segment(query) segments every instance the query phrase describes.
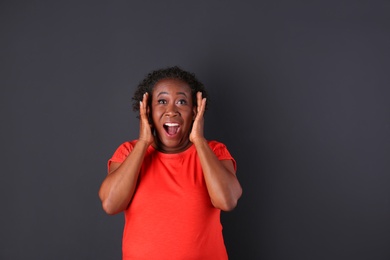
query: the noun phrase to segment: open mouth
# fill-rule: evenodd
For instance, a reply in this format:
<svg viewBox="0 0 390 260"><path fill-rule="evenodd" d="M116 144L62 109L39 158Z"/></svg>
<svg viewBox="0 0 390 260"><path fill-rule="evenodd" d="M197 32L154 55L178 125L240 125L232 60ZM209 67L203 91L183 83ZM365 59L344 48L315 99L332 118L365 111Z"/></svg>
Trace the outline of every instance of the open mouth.
<svg viewBox="0 0 390 260"><path fill-rule="evenodd" d="M165 123L164 126L164 128L167 134L170 135L174 135L178 132L179 128L179 124L177 123Z"/></svg>

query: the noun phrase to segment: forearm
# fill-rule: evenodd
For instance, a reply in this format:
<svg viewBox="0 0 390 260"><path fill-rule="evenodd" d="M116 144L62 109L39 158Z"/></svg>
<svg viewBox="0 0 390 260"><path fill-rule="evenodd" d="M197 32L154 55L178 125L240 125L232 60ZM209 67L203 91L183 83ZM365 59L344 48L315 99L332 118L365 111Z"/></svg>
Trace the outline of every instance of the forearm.
<svg viewBox="0 0 390 260"><path fill-rule="evenodd" d="M99 195L102 202L103 209L109 214L116 214L126 209L132 198L135 191L140 170L148 146L149 145L143 142L137 142L130 154L120 165L116 166L116 169L112 169L106 178L103 182L99 191Z"/></svg>
<svg viewBox="0 0 390 260"><path fill-rule="evenodd" d="M211 201L214 207L227 211L234 209L242 193L241 187L236 177L234 170L233 163L229 161L225 162L220 161L209 146L207 140L200 138L193 142L196 148L202 167L206 184Z"/></svg>

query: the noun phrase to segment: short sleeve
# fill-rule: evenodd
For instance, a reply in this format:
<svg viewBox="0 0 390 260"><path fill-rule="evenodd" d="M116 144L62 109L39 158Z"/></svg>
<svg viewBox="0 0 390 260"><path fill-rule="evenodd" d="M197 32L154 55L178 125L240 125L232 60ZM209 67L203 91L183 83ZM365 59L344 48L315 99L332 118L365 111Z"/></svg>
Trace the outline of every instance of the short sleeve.
<svg viewBox="0 0 390 260"><path fill-rule="evenodd" d="M132 150L134 146L134 143L132 142L125 142L118 147L112 156L108 161L107 166L109 172L109 170L111 162L117 162L121 163L125 160Z"/></svg>
<svg viewBox="0 0 390 260"><path fill-rule="evenodd" d="M230 153L227 148L224 144L216 141L210 141L209 144L210 147L219 160L231 160L233 163L235 171L236 170L237 170L236 162L235 160Z"/></svg>

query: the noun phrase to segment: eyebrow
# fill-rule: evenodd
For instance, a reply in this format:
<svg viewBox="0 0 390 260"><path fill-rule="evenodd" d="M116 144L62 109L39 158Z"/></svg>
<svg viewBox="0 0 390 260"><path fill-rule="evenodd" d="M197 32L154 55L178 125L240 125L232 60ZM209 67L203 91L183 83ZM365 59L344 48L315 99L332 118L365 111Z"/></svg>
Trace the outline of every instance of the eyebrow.
<svg viewBox="0 0 390 260"><path fill-rule="evenodd" d="M184 92L176 92L177 95L185 95L183 96L187 97L186 93ZM161 95L167 94L168 95L170 94L167 92L163 92L165 91L161 92L156 96L159 97Z"/></svg>

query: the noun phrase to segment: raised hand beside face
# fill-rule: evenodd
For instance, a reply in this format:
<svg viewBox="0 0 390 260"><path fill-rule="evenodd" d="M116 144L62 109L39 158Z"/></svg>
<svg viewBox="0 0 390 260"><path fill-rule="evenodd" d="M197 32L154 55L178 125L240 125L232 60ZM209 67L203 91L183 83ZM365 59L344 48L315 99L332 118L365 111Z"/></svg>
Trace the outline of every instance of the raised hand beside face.
<svg viewBox="0 0 390 260"><path fill-rule="evenodd" d="M154 139L151 126L148 117L149 110L148 105L149 94L145 93L143 96L143 100L141 101L140 102L140 128L139 137L138 141L144 141L149 145L153 143Z"/></svg>
<svg viewBox="0 0 390 260"><path fill-rule="evenodd" d="M204 139L204 115L206 104L206 98L202 98L202 92L198 92L196 96L197 96L197 104L196 113L191 132L189 137L191 142L196 142L197 140Z"/></svg>

